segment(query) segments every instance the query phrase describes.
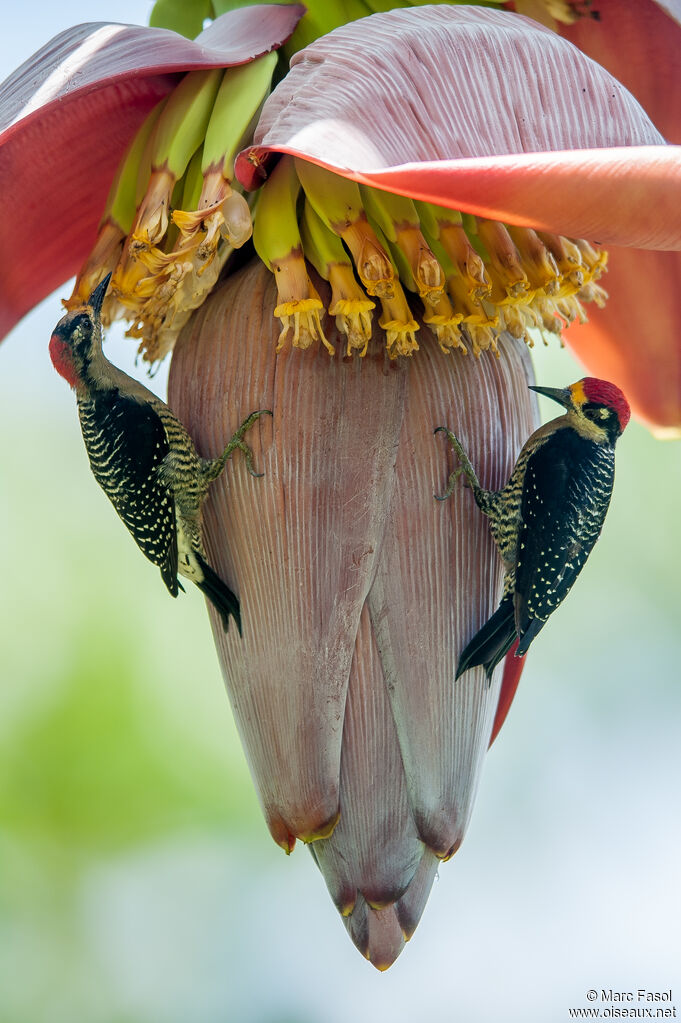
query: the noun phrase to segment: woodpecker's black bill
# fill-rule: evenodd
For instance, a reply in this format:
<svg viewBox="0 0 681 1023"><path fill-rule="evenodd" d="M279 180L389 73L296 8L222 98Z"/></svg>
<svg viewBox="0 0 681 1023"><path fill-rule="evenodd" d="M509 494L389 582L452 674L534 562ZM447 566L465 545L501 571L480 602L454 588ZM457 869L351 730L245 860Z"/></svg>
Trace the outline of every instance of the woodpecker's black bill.
<svg viewBox="0 0 681 1023"><path fill-rule="evenodd" d="M92 308L96 318L100 316L102 306L104 299L112 274L110 271L95 288L92 292L87 301L87 305Z"/></svg>
<svg viewBox="0 0 681 1023"><path fill-rule="evenodd" d="M530 389L555 401L567 409L572 407L573 403L571 393L569 388L553 388L535 385L528 385Z"/></svg>

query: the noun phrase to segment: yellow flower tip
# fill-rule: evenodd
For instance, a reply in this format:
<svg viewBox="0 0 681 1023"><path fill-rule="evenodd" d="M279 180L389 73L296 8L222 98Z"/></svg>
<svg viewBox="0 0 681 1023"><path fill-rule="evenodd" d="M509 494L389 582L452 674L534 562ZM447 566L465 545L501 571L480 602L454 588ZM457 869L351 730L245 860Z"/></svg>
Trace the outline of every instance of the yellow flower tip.
<svg viewBox="0 0 681 1023"><path fill-rule="evenodd" d="M480 326L486 328L498 328L500 324L500 309L487 300L481 300L480 302L471 304L471 311L463 318L463 322L469 325Z"/></svg>
<svg viewBox="0 0 681 1023"><path fill-rule="evenodd" d="M69 311L85 303L96 286L109 272L113 272L121 257L125 240L124 232L111 218L107 218L100 226L95 244L89 256L77 276L73 291L69 299L63 301L64 307Z"/></svg>
<svg viewBox="0 0 681 1023"><path fill-rule="evenodd" d="M169 268L178 260L179 256L178 251L173 251L166 253L154 246L146 250L142 251L135 257L149 272L153 276L158 276L168 272Z"/></svg>
<svg viewBox="0 0 681 1023"><path fill-rule="evenodd" d="M130 235L128 250L130 255L133 259L137 259L144 253L150 250L154 244L149 233L145 228ZM163 236L160 234L158 240Z"/></svg>
<svg viewBox="0 0 681 1023"><path fill-rule="evenodd" d="M372 334L372 319L371 310L375 309L375 304L368 299L340 299L329 306L329 314L335 316L337 328L347 339L347 346L346 355L351 355L353 350L359 350L362 357L366 355L368 344Z"/></svg>
<svg viewBox="0 0 681 1023"><path fill-rule="evenodd" d="M468 324L478 324L486 326L497 326L499 322L497 307L491 302L486 299L476 299L470 294L462 277L453 275L447 279L447 288L457 314L461 314L462 321Z"/></svg>
<svg viewBox="0 0 681 1023"><path fill-rule="evenodd" d="M499 353L497 347L497 335L495 330L491 327L486 325L470 323L465 323L461 326L465 336L469 339L474 357L478 360L482 353L491 349L499 358Z"/></svg>
<svg viewBox="0 0 681 1023"><path fill-rule="evenodd" d="M600 308L604 308L609 294L599 285L592 282L585 285L579 292L577 298L582 301L593 302Z"/></svg>
<svg viewBox="0 0 681 1023"><path fill-rule="evenodd" d="M321 324L320 314L325 308L308 275L302 250L298 247L272 265L277 287L279 301L273 314L281 320L282 326L276 351L281 351L290 333L292 346L306 350L316 341L321 340L330 355L335 355L335 350L325 337Z"/></svg>
<svg viewBox="0 0 681 1023"><path fill-rule="evenodd" d="M196 257L199 262L205 264L210 263L215 256L219 242L222 236L222 230L224 222L223 214L222 210L217 210L208 217L204 222L204 226L205 234L199 242L196 251ZM198 272L202 273L206 266L202 266Z"/></svg>
<svg viewBox="0 0 681 1023"><path fill-rule="evenodd" d="M462 350L463 354L467 354L467 350L460 333L459 325L463 319L463 314L455 311L447 295L441 294L431 301L426 301L426 311L423 320L434 332L442 351L447 355L453 349L458 348Z"/></svg>
<svg viewBox="0 0 681 1023"><path fill-rule="evenodd" d="M165 235L169 224L168 205L159 205L153 212L151 212L146 220L140 223L136 231L134 231L132 236L133 240L137 240L140 246L147 246L154 245L160 242Z"/></svg>
<svg viewBox="0 0 681 1023"><path fill-rule="evenodd" d="M356 281L350 263L329 262L326 267L325 275L331 287L331 298L329 306L329 314L335 317L338 330L347 337L347 356L351 355L352 351L359 350L361 356L365 356L372 333L372 312L376 304L366 296Z"/></svg>
<svg viewBox="0 0 681 1023"><path fill-rule="evenodd" d="M597 279L607 268L608 255L607 251L599 249L593 246L587 241L583 239L575 239L575 244L580 253L582 262L586 267L591 276L589 279Z"/></svg>
<svg viewBox="0 0 681 1023"><path fill-rule="evenodd" d="M191 236L202 228L204 220L208 213L204 210L200 210L193 211L189 210L175 209L172 213L171 219L182 235L187 236Z"/></svg>
<svg viewBox="0 0 681 1023"><path fill-rule="evenodd" d="M321 300L317 298L307 298L280 303L275 307L274 315L282 321L276 352L283 350L290 333L293 347L308 349L317 341L321 340L330 355L335 355L335 350L325 337L321 324L320 313L324 309Z"/></svg>
<svg viewBox="0 0 681 1023"><path fill-rule="evenodd" d="M87 274L79 276L76 281L71 295L66 299L61 299L61 304L66 311L70 312L81 307L85 306L90 295L101 279L105 275L92 270Z"/></svg>
<svg viewBox="0 0 681 1023"><path fill-rule="evenodd" d="M418 324L413 318L403 290L400 283L396 280L394 297L381 299L382 313L379 324L386 334L386 345L389 356L393 359L400 355L410 355L419 348L415 335L419 328Z"/></svg>
<svg viewBox="0 0 681 1023"><path fill-rule="evenodd" d="M145 269L139 262L121 261L115 271L112 277L107 294L115 296L120 302L124 296L131 295L138 281L147 275Z"/></svg>
<svg viewBox="0 0 681 1023"><path fill-rule="evenodd" d="M560 299L555 304L556 312L568 325L577 320L581 323L587 322L588 317L579 299L575 296L568 296L570 297ZM558 329L557 333L561 333Z"/></svg>
<svg viewBox="0 0 681 1023"><path fill-rule="evenodd" d="M499 311L500 327L509 333L518 340L527 340L527 336L526 332L528 325L525 313L525 308L520 306L507 305L502 307Z"/></svg>
<svg viewBox="0 0 681 1023"><path fill-rule="evenodd" d="M419 328L419 324L414 320L403 321L380 318L379 323L386 335L386 346L389 357L393 360L399 356L411 356L419 347L416 337L416 332Z"/></svg>
<svg viewBox="0 0 681 1023"><path fill-rule="evenodd" d="M585 278L582 270L573 270L562 276L559 288L555 293L555 297L563 297L578 293L585 284Z"/></svg>
<svg viewBox="0 0 681 1023"><path fill-rule="evenodd" d="M435 323L427 321L434 331L440 348L444 354L448 354L455 349L460 349L463 355L468 355L468 350L463 340L458 324L452 321L447 321L440 323Z"/></svg>

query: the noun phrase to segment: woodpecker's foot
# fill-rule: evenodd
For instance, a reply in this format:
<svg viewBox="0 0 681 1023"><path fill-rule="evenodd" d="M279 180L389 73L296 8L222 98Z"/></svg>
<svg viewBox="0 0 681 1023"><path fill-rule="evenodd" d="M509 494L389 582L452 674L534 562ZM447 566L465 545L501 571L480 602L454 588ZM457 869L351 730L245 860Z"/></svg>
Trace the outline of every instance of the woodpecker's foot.
<svg viewBox="0 0 681 1023"><path fill-rule="evenodd" d="M251 449L245 442L243 438L246 433L254 424L258 418L265 414L272 416L273 414L271 410L260 410L250 414L235 433L225 448L222 455L219 460L221 467L236 449L241 450L245 456L246 464L249 474L256 478L262 477L265 473L259 473L255 471L253 463L253 453Z"/></svg>
<svg viewBox="0 0 681 1023"><path fill-rule="evenodd" d="M461 475L465 475L473 489L479 488L479 484L474 470L458 438L449 430L443 426L434 429L434 434L440 432L444 432L456 452L460 466L449 475L447 488L442 495L434 495L436 500L443 501L450 497L454 491L457 481Z"/></svg>

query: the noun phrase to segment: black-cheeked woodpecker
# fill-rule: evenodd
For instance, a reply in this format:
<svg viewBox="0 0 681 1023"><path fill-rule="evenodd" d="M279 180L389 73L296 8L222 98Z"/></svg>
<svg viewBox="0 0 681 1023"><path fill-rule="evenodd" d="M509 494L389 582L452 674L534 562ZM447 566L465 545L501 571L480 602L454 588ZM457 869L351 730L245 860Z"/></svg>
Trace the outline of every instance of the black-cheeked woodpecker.
<svg viewBox="0 0 681 1023"><path fill-rule="evenodd" d="M244 443L244 435L263 411L250 414L217 459L200 458L188 433L166 404L138 381L121 371L106 358L102 349L101 309L110 275L96 287L85 304L64 316L54 329L49 347L54 366L75 391L82 433L93 474L144 555L159 567L164 583L173 597L181 587L177 573L195 583L220 613L225 630L232 616L241 634L239 600L207 563L202 538L201 507L210 484L219 476L232 452L238 448L245 454L249 471L254 475L251 449Z"/></svg>
<svg viewBox="0 0 681 1023"><path fill-rule="evenodd" d="M620 389L608 381L587 377L564 389L535 386L531 388L563 405L567 413L537 429L523 446L507 485L499 491L484 490L458 438L443 426L434 432L445 432L458 457L459 467L450 476L444 499L452 493L459 475L466 475L479 509L489 517L491 530L505 568L503 595L498 609L461 652L456 673L457 680L467 669L483 664L489 681L494 669L518 640L516 656L523 656L540 630L570 590L600 534L612 494L615 463L615 444L630 419L629 404Z"/></svg>

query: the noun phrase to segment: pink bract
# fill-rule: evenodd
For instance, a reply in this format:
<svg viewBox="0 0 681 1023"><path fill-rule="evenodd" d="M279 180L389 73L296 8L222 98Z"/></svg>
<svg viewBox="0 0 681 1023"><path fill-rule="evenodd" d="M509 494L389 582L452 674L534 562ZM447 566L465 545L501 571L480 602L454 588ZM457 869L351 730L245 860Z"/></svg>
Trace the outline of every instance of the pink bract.
<svg viewBox="0 0 681 1023"><path fill-rule="evenodd" d="M673 141L681 141L681 97L677 85L681 67L681 28L651 0L632 6L612 0L600 6L601 21L584 18L566 32L584 47L596 37L594 52L600 60L613 52L613 70L631 86L656 121L657 129L636 99L610 74L556 34L522 16L486 9L447 6L396 11L344 26L294 56L290 73L267 102L252 148L239 157L236 173L247 187L258 187L279 151L301 156L354 180L479 215L629 249L629 259L614 250L605 286L625 299L627 305L592 311L590 326L572 328L570 343L591 371L608 373L628 394L635 413L659 428L681 427L681 345L668 328L678 317L681 234L681 146L667 144L658 127ZM660 302L671 314L654 323L655 281L660 281ZM653 359L638 339L653 333ZM622 317L631 327L622 333ZM637 296L637 282L646 279Z"/></svg>
<svg viewBox="0 0 681 1023"><path fill-rule="evenodd" d="M249 7L221 16L193 42L165 29L98 23L80 25L59 34L0 85L0 267L0 339L33 306L77 271L92 247L114 172L129 142L152 106L172 89L182 73L192 69L239 65L280 46L291 34L304 10L300 4Z"/></svg>

